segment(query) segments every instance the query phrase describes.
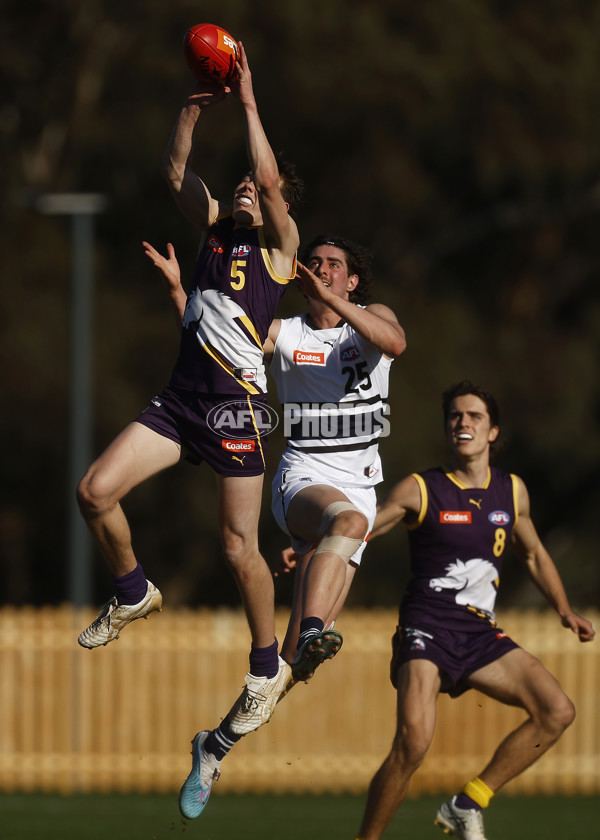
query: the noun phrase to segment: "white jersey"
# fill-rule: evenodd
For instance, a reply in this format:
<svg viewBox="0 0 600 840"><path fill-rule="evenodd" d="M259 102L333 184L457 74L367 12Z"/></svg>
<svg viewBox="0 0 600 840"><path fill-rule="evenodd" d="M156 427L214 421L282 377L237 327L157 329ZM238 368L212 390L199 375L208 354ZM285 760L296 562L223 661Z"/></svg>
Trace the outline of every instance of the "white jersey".
<svg viewBox="0 0 600 840"><path fill-rule="evenodd" d="M283 408L284 434L288 442L279 468L296 470L302 465L307 474L323 476L341 487L359 487L372 486L383 480L378 450L378 438L388 432L389 424L386 417L389 376L391 361L347 324L329 329L315 329L308 325L308 314L282 320L270 367Z"/></svg>

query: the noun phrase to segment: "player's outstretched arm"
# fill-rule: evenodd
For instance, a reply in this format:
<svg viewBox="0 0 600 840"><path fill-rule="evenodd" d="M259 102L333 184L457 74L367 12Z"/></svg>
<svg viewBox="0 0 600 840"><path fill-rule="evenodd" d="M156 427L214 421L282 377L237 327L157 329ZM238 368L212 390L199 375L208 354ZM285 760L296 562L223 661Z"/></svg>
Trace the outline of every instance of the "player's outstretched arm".
<svg viewBox="0 0 600 840"><path fill-rule="evenodd" d="M548 602L558 613L564 626L572 630L582 642L591 641L596 634L591 623L572 609L558 571L551 557L540 540L530 515L530 502L527 489L523 481L518 477L518 521L512 532L512 547L519 558L524 562L533 581Z"/></svg>
<svg viewBox="0 0 600 840"><path fill-rule="evenodd" d="M239 100L244 110L246 131L246 142L248 158L260 205L263 222L263 231L272 261L275 256L274 269L283 275L289 275L292 267L292 262L299 243L299 236L295 222L289 214L288 209L280 191L279 172L276 159L265 132L259 115L252 84L252 76L243 44L239 42L235 77L230 82L231 91Z"/></svg>
<svg viewBox="0 0 600 840"><path fill-rule="evenodd" d="M417 480L412 475L405 478L395 485L382 503L377 506L377 513L372 531L369 536L369 541L388 532L399 522L407 519L410 523L418 517L421 506L421 493Z"/></svg>
<svg viewBox="0 0 600 840"><path fill-rule="evenodd" d="M297 268L296 281L302 292L310 297L321 301L334 311L357 332L385 355L391 358L399 357L406 347L405 332L399 323L395 314L390 308L382 304L370 304L364 309L333 293L308 267L298 263Z"/></svg>
<svg viewBox="0 0 600 840"><path fill-rule="evenodd" d="M181 211L199 230L204 231L213 223L220 211L220 205L211 195L206 185L191 167L192 153L196 128L200 115L208 108L224 100L230 89L219 83L206 80L197 82L190 91L188 98L180 112L168 142L162 161L161 172L167 183L177 205Z"/></svg>
<svg viewBox="0 0 600 840"><path fill-rule="evenodd" d="M186 304L186 295L180 280L180 271L174 248L171 243L167 243L167 249L168 257L163 257L149 242L143 241L144 252L159 270L165 279L168 294L175 310L177 321L180 328Z"/></svg>

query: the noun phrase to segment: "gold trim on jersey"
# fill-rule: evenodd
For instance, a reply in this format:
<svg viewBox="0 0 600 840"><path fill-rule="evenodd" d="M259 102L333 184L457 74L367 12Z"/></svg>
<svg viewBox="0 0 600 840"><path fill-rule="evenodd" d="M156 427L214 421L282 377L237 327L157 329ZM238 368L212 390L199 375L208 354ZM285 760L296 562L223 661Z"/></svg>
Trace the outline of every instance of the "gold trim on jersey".
<svg viewBox="0 0 600 840"><path fill-rule="evenodd" d="M458 487L463 490L468 489L476 489L469 486L462 482L454 473L450 472L446 472L446 476ZM481 489L488 489L491 481L491 470L488 465L487 479L482 486Z"/></svg>
<svg viewBox="0 0 600 840"><path fill-rule="evenodd" d="M270 276L275 282L281 285L287 285L296 276L297 258L295 253L292 266L292 272L290 277L282 277L275 271L272 265L264 236L264 232L262 226L258 230L258 238L264 263Z"/></svg>
<svg viewBox="0 0 600 840"><path fill-rule="evenodd" d="M485 620L489 622L493 628L497 628L497 622L493 616L489 613L474 606L467 604L467 611L474 614L479 618ZM495 578L494 583L498 590L499 582L499 578Z"/></svg>
<svg viewBox="0 0 600 840"><path fill-rule="evenodd" d="M197 255L197 259L207 241L210 229L214 225L221 220L231 216L232 214L230 210L225 209L220 212L217 208L217 213L212 221L210 221L207 228L202 233L199 240Z"/></svg>
<svg viewBox="0 0 600 840"><path fill-rule="evenodd" d="M256 434L256 438L260 451L263 464L266 470L266 464L264 452L262 446L260 435L255 419L254 408L251 401L250 396L247 396L247 401L250 412L251 413L253 426Z"/></svg>
<svg viewBox="0 0 600 840"><path fill-rule="evenodd" d="M263 346L261 342L260 338L255 327L250 318L246 315L242 316L237 316L236 319L238 321L244 326L249 334L255 342L262 352L263 350Z"/></svg>
<svg viewBox="0 0 600 840"><path fill-rule="evenodd" d="M518 487L518 477L513 474L509 474L512 482L513 495L514 515L514 520L513 529L517 525L519 517L519 510Z"/></svg>
<svg viewBox="0 0 600 840"><path fill-rule="evenodd" d="M426 515L428 507L428 493L426 484L422 476L417 473L413 473L412 475L416 480L419 486L421 494L421 503L417 522L406 525L408 531L415 529L421 525Z"/></svg>
<svg viewBox="0 0 600 840"><path fill-rule="evenodd" d="M217 350L207 343L203 343L201 346L213 360L217 362L231 377L251 394L255 395L262 393L252 385L244 380L236 378L232 368L219 356Z"/></svg>

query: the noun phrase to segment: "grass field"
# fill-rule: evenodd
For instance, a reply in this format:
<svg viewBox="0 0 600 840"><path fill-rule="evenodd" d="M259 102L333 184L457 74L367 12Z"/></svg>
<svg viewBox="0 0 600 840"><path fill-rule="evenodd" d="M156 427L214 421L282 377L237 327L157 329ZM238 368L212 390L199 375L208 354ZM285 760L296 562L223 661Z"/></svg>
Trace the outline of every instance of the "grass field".
<svg viewBox="0 0 600 840"><path fill-rule="evenodd" d="M39 794L0 794L0 833L8 840L172 840L182 835L188 840L196 837L200 840L304 840L311 837L329 840L354 840L361 818L365 798L348 796L213 796L204 813L196 821L184 821L178 813L176 796L108 795L78 795L67 797ZM498 796L486 815L486 837L490 840L583 840L597 835L600 818L600 802L599 798L527 797ZM443 797L424 797L407 800L386 832L385 839L440 840L446 835L433 826L433 817Z"/></svg>

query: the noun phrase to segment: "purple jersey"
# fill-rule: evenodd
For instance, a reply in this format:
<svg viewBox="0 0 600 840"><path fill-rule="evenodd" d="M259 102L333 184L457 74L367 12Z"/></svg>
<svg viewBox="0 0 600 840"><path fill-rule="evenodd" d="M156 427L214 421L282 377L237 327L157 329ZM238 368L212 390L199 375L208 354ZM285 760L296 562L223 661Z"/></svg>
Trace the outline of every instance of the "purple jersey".
<svg viewBox="0 0 600 840"><path fill-rule="evenodd" d="M180 351L169 385L174 389L225 395L254 395L266 393L267 388L263 354L263 345L280 300L289 282L295 274L295 259L290 277L281 277L274 270L269 259L262 228L235 228L232 216L226 216L212 225L200 250L184 315Z"/></svg>
<svg viewBox="0 0 600 840"><path fill-rule="evenodd" d="M421 489L421 507L417 522L408 527L411 570L411 576L401 607L401 623L405 626L420 627L423 622L446 627L465 627L476 616L494 621L494 608L504 554L518 516L517 481L515 476L494 468L489 469L487 481L482 488L467 488L455 475L436 468L414 475Z"/></svg>

